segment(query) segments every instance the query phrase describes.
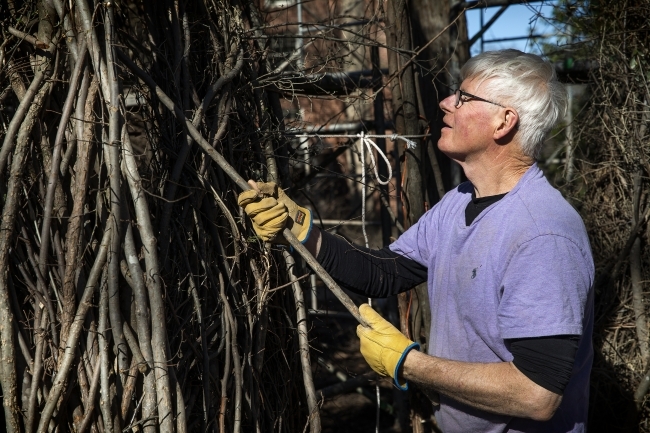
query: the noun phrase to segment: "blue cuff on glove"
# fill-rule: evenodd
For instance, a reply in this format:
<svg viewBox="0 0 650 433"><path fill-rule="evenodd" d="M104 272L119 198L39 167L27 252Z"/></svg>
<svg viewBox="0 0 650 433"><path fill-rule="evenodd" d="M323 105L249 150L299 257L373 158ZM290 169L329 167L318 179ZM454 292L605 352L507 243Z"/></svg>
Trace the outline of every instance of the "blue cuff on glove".
<svg viewBox="0 0 650 433"><path fill-rule="evenodd" d="M305 244L309 238L312 230L313 224L313 214L311 211L309 214L310 218L309 223L309 227L307 231L307 233L305 237L301 242L303 244Z"/></svg>
<svg viewBox="0 0 650 433"><path fill-rule="evenodd" d="M309 226L307 233L305 237L302 241L300 241L303 245L306 243L310 236L312 230L313 224L313 216L311 212L308 214L310 215ZM289 246L289 251L292 255L295 249L291 246Z"/></svg>
<svg viewBox="0 0 650 433"><path fill-rule="evenodd" d="M405 359L407 355L412 349L417 348L419 351L421 347L419 343L414 342L405 349L402 354L395 368L394 375L393 374L395 384L398 389L404 391L408 390L408 382L405 382L403 386L398 382L398 374Z"/></svg>

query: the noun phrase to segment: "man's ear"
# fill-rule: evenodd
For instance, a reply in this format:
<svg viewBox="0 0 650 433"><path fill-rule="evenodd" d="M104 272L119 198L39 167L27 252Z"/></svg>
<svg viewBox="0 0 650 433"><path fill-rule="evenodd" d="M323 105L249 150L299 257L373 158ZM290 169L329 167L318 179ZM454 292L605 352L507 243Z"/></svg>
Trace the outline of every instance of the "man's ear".
<svg viewBox="0 0 650 433"><path fill-rule="evenodd" d="M498 142L503 140L505 138L514 136L519 120L518 114L513 108L507 107L502 113L501 119L494 132L494 140Z"/></svg>

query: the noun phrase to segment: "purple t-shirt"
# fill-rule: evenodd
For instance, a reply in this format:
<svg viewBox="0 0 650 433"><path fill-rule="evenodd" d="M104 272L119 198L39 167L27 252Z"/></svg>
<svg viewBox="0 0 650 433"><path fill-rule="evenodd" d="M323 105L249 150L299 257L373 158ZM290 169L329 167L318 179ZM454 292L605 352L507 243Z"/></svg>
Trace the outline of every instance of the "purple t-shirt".
<svg viewBox="0 0 650 433"><path fill-rule="evenodd" d="M465 221L465 210L474 187L466 182L449 193L389 248L428 267L428 288L431 310L431 329L428 351L430 355L458 361L488 363L513 361L506 339L560 335L582 335L571 379L565 390L562 402L553 418L546 422L493 414L467 406L443 395L435 417L443 432L583 432L586 428L590 371L593 357L592 341L594 268L588 237L580 216L548 182L537 165L533 165L507 195L486 209L467 227Z"/></svg>

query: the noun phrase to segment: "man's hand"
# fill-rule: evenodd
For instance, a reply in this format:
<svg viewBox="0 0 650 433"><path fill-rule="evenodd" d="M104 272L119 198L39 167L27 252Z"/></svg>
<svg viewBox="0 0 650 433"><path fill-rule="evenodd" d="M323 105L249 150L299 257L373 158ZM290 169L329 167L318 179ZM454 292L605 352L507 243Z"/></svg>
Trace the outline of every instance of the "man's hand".
<svg viewBox="0 0 650 433"><path fill-rule="evenodd" d="M238 198L238 203L244 210L252 220L254 230L261 239L266 242L273 241L284 228L286 224L288 213L285 205L278 202L273 193L273 188L278 189L274 184L259 184L264 187L259 189L257 184L250 190L242 192ZM251 185L255 184L248 181Z"/></svg>
<svg viewBox="0 0 650 433"><path fill-rule="evenodd" d="M384 319L367 304L362 304L359 309L361 316L370 326L369 328L359 325L357 328L357 334L360 339L360 350L365 359L374 371L383 376L390 376L394 379L395 383L400 389L404 390L408 389L408 383L403 385L399 383L399 371L402 363L408 352L415 347L419 348L419 344L412 341L407 338L394 326Z"/></svg>
<svg viewBox="0 0 650 433"><path fill-rule="evenodd" d="M253 227L257 235L264 241L282 241L282 238L278 238L278 234L287 226L300 242L304 243L309 236L312 226L312 213L307 209L299 206L294 202L273 182L266 183L249 181L253 189L241 193L238 198L238 203L250 217L253 222Z"/></svg>

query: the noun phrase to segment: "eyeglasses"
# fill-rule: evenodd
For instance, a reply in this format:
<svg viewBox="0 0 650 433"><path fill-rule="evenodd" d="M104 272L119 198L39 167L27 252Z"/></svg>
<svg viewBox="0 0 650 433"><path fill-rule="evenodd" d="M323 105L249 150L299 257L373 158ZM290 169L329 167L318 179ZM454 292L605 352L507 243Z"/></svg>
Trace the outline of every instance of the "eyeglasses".
<svg viewBox="0 0 650 433"><path fill-rule="evenodd" d="M454 91L455 97L455 102L454 107L457 109L461 107L463 103L462 96L470 98L474 100L485 102L505 108L505 106L501 104L491 101L485 99L469 93L464 91L460 89Z"/></svg>

